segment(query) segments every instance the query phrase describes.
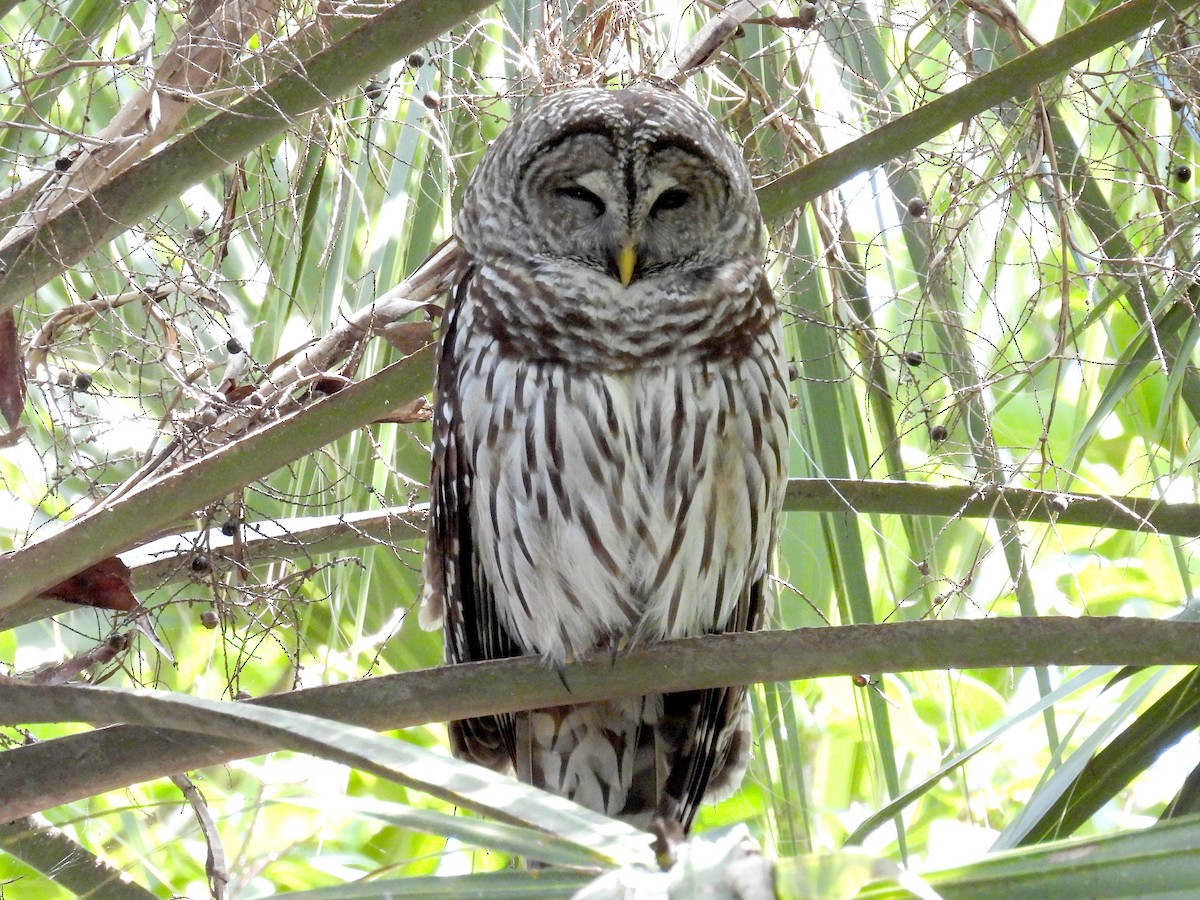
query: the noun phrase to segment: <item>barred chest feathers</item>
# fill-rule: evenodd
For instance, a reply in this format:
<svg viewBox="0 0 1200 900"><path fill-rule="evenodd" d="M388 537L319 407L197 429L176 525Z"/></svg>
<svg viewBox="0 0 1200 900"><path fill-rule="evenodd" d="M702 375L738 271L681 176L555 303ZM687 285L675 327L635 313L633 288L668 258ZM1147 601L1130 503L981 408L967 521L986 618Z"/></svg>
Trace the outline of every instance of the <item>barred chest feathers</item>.
<svg viewBox="0 0 1200 900"><path fill-rule="evenodd" d="M486 488L472 493L470 519L481 566L494 591L501 619L523 649L559 664L597 648L727 630L749 584L765 577L774 519L781 504L786 462L786 392L774 312L750 297L750 280L740 271L741 291L730 293L728 277L719 289L731 302L708 304L701 326L672 325L664 311L658 328L628 329L630 336L597 346L575 342L569 329L538 322L542 352L558 350L558 359L529 358L512 332L539 311L526 284L524 303L497 332L497 312L491 306L514 287L485 266L459 306L454 353L464 448L477 484Z"/></svg>

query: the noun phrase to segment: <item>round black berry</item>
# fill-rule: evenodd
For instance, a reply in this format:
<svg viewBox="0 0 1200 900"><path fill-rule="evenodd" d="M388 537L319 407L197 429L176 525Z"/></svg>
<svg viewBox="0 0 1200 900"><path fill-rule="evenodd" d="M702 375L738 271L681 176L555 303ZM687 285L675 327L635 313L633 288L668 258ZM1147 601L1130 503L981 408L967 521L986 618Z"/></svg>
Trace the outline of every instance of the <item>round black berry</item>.
<svg viewBox="0 0 1200 900"><path fill-rule="evenodd" d="M803 3L798 7L796 19L798 27L805 30L811 28L815 23L817 16L817 9L815 4L811 3Z"/></svg>

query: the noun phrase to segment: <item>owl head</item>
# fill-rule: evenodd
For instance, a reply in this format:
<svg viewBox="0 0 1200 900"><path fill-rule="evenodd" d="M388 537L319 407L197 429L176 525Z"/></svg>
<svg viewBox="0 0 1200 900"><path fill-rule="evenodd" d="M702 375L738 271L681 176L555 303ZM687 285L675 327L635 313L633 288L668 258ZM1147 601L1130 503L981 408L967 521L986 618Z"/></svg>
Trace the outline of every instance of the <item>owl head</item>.
<svg viewBox="0 0 1200 900"><path fill-rule="evenodd" d="M478 259L519 258L525 266L549 265L559 277L622 288L710 272L734 259L762 260L762 223L750 176L739 149L712 117L681 93L646 84L619 90L587 88L569 90L549 96L513 122L490 147L469 182L457 222L457 235L468 256Z"/></svg>

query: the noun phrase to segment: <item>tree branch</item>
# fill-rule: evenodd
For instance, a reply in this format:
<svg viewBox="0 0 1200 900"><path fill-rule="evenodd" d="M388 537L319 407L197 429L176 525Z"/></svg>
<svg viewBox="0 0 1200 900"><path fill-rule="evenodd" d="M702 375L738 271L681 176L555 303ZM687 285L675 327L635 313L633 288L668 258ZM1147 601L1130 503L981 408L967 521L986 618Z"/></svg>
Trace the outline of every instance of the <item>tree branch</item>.
<svg viewBox="0 0 1200 900"><path fill-rule="evenodd" d="M788 483L784 507L786 511L982 519L1136 531L1165 535L1200 537L1200 504L1168 502L1144 497L1045 491L992 485L910 483L885 480L794 478ZM312 516L255 524L254 534L242 536L238 557L230 555L234 540L212 529L203 539L214 573L239 565L253 565L288 559L303 559L370 546L424 540L425 505L386 508L332 516ZM201 532L188 532L156 540L121 556L132 571L133 589L138 593L191 577L187 565L201 539Z"/></svg>
<svg viewBox="0 0 1200 900"><path fill-rule="evenodd" d="M997 667L1200 664L1200 623L1115 617L925 621L718 635L665 642L631 651L612 662L606 653L569 666L562 672L569 689L535 657L436 668L259 698L248 702L304 712L379 730L406 727L466 717L655 692L863 673ZM0 821L158 777L268 752L273 749L163 729L119 726L8 750L0 759ZM36 686L0 681L0 725L58 721L64 698L87 687Z"/></svg>
<svg viewBox="0 0 1200 900"><path fill-rule="evenodd" d="M490 5L491 0L401 0L390 7L264 87L132 167L30 233L6 245L0 253L0 310L10 307L189 188L232 164L312 111L321 108L372 75Z"/></svg>
<svg viewBox="0 0 1200 900"><path fill-rule="evenodd" d="M36 601L36 595L85 566L123 550L144 535L154 533L244 485L250 483L358 427L390 412L399 404L422 396L432 379L434 350L431 346L281 420L248 435L131 492L111 505L88 512L51 537L0 557L0 631L25 620L22 608Z"/></svg>
<svg viewBox="0 0 1200 900"><path fill-rule="evenodd" d="M784 509L789 511L871 513L993 519L1004 521L1026 521L1096 528L1108 528L1185 536L1200 536L1200 504L1167 502L1155 498L1045 491L996 485L914 483L880 480L830 479L791 479L788 484Z"/></svg>
<svg viewBox="0 0 1200 900"><path fill-rule="evenodd" d="M1177 15L1196 4L1196 0L1131 0L1063 35L894 120L760 188L758 194L763 215L767 220L783 217L857 174L885 163L1010 98L1026 93L1034 86L1064 72L1092 56L1173 15Z"/></svg>

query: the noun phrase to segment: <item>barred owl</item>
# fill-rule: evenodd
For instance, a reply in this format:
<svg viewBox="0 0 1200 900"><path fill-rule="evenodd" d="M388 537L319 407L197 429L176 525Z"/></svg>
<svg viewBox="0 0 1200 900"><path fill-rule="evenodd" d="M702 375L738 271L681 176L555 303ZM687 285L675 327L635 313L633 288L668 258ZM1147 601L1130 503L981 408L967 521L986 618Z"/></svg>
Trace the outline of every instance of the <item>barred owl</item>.
<svg viewBox="0 0 1200 900"><path fill-rule="evenodd" d="M625 90L575 89L552 95L513 123L487 151L466 188L455 226L464 260L444 319L436 386L430 528L425 560L424 625L442 624L448 663L535 654L556 666L593 651L613 652L655 640L760 628L769 609L768 563L785 486L788 401L777 311L764 275L762 223L748 170L736 146L711 117L678 92L639 85ZM452 722L453 752L637 825L687 833L702 798L719 799L738 787L750 750L746 691L741 687L644 696Z"/></svg>

